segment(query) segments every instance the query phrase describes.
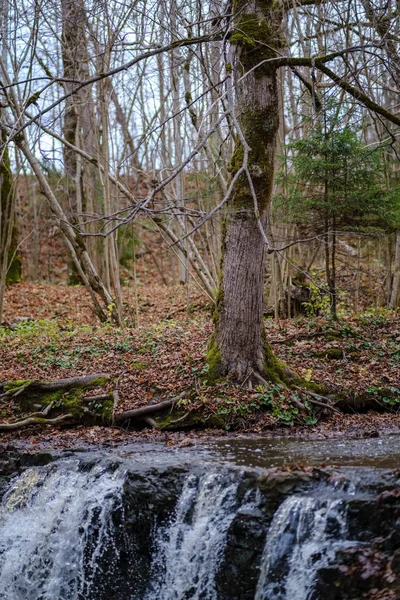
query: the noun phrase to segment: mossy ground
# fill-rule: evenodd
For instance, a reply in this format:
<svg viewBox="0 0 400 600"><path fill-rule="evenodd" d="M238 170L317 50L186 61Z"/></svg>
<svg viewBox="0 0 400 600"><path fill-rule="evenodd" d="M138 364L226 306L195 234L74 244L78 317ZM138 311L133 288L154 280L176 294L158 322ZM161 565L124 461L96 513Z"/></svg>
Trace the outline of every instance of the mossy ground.
<svg viewBox="0 0 400 600"><path fill-rule="evenodd" d="M6 289L6 320L11 322L13 315L27 316L27 307L33 307L40 318L16 324L13 329L0 328L0 369L3 380L15 380L17 388L34 379L49 381L91 372L121 374L118 386L119 399L118 412L171 398L185 391L187 403L177 407L180 416L189 410L202 421L196 428L216 426L221 429L262 432L292 423L308 423L307 427L313 428L313 415L324 423L327 419L337 428L351 416L321 414L316 410L295 413L291 396L296 393L303 403L307 403L307 395L295 387L280 387L280 377L266 387L255 384L252 391L225 379L215 378L211 385L206 365L207 349L213 328L207 299L203 298L205 309L189 317L185 311L179 312L174 320L162 318L175 307L186 303L186 289L155 287L147 289L144 296L143 322L140 327L121 330L97 324L87 307L90 302L82 288L59 287L41 284L19 284ZM400 314L375 311L348 318L337 324L320 317L313 321L305 318L276 322L266 318L266 336L274 353L280 372L286 364L301 378L303 390L325 395L329 392L335 393L338 401L375 395L381 404L379 411L387 410L392 422L398 406L400 354L398 339L400 335ZM1 413L2 420L9 421L16 417L13 407L5 405ZM332 361L326 356L328 348L341 348L342 357ZM191 291L198 305L201 299ZM380 397L375 390L386 391ZM359 410L365 410L365 404L360 403ZM67 303L74 309L66 312ZM111 411L110 402L108 408L107 422Z"/></svg>

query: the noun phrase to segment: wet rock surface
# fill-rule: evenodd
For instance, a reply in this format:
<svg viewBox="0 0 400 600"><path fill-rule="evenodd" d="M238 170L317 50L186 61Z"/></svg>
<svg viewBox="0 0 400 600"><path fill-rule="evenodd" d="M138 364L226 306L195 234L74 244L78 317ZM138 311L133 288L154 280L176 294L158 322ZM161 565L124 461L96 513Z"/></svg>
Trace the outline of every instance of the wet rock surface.
<svg viewBox="0 0 400 600"><path fill-rule="evenodd" d="M18 520L10 519L19 511L39 510L38 502L51 501L62 489L66 500L62 510L54 506L53 545L48 552L61 544L63 515L77 526L70 545L82 544L83 555L73 556L78 574L72 592L62 592L53 597L82 600L104 600L113 597L123 600L181 600L185 598L219 600L291 600L289 577L304 578L297 600L384 600L400 597L400 472L394 469L307 467L238 467L194 450L169 453L147 448L138 451L105 452L27 453L11 449L0 456L0 495L3 499L0 509L0 570L4 600L48 598L45 578L51 574L57 586L64 575L55 562L43 569L40 560L37 568L41 575L22 572L25 579L21 582L19 573L6 570L4 558L7 554L5 529L12 526L18 528ZM14 501L19 479L29 472L39 472L38 480L25 480L23 500ZM23 542L12 549L22 566L30 558ZM274 545L279 549L275 558L265 557L271 532L275 531ZM307 559L313 565L312 584L306 579ZM85 491L81 500L75 499L80 485ZM323 519L320 537L312 534ZM208 575L200 558L210 561ZM177 589L166 586L167 581L176 581ZM346 522L346 532L340 530L341 519ZM43 587L35 597L34 585ZM263 574L271 583L260 583ZM319 513L320 522L309 519ZM293 570L293 562L305 564ZM218 540L214 543L211 532L216 532ZM32 545L32 553L40 551ZM64 491L70 486L70 496ZM69 508L73 498L75 508Z"/></svg>

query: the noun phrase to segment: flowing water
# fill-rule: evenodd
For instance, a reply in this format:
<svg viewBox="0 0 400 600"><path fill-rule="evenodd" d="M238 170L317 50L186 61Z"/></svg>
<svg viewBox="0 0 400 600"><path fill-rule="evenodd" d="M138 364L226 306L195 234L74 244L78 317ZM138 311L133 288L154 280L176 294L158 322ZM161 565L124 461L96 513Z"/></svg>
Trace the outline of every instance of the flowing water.
<svg viewBox="0 0 400 600"><path fill-rule="evenodd" d="M177 600L188 597L193 598L216 598L215 576L224 547L227 531L238 509L237 490L239 482L230 475L215 473L205 473L200 476L188 475L176 508L176 512L165 532L161 531L158 536L159 550L155 558L155 563L161 574L156 584L147 596L148 599Z"/></svg>
<svg viewBox="0 0 400 600"><path fill-rule="evenodd" d="M346 519L342 500L327 500L321 501L313 497L301 496L292 496L285 500L276 513L268 531L266 544L262 558L260 575L254 600L287 600L291 598L298 600L307 600L313 588L317 569L328 563L329 554L333 554L335 546L340 544L345 539L346 531Z"/></svg>
<svg viewBox="0 0 400 600"><path fill-rule="evenodd" d="M123 471L107 472L99 465L89 473L80 471L78 461L68 461L59 468L53 465L43 470L32 469L27 471L13 482L4 497L0 510L0 597L7 600L66 599L85 598L96 574L97 558L107 544L112 543L112 526L110 518L113 509L120 501L123 477ZM95 532L92 525L95 519L97 524Z"/></svg>
<svg viewBox="0 0 400 600"><path fill-rule="evenodd" d="M43 467L31 467L8 481L0 503L0 599L6 600L326 600L321 588L321 573L332 567L339 551L365 543L366 535L356 536L354 524L349 527L348 507L354 521L355 507L364 506L372 494L372 479L377 478L381 484L386 475L381 471L374 473L357 470L342 472L346 485L340 479L300 483L291 491L258 487L258 478L263 469L242 467L217 457L212 451L166 454L154 449L124 453L111 459L106 455L82 455L59 459Z"/></svg>

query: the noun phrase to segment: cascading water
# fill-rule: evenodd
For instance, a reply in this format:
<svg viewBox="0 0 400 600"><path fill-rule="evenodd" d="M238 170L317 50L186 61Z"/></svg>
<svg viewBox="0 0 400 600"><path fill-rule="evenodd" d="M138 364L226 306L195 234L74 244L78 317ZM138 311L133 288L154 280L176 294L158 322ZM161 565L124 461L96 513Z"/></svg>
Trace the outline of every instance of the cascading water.
<svg viewBox="0 0 400 600"><path fill-rule="evenodd" d="M305 496L293 496L286 499L275 514L267 534L267 539L261 563L261 571L254 600L309 600L315 580L317 570L326 564L329 557L333 552L338 540L343 540L346 532L346 520L344 512L343 502L339 500L320 500Z"/></svg>
<svg viewBox="0 0 400 600"><path fill-rule="evenodd" d="M292 495L283 501L267 527L268 519L263 507L265 499L255 485L256 475L244 475L242 471L217 466L194 467L152 467L143 461L85 461L68 458L40 468L30 468L10 482L0 504L0 599L5 600L227 600L233 599L276 600L322 600L313 593L317 570L327 565L338 544L346 538L345 503L341 500L325 500L311 496ZM237 581L230 585L228 576L220 577L226 568ZM260 541L252 546L252 536ZM250 573L246 581L240 573Z"/></svg>
<svg viewBox="0 0 400 600"><path fill-rule="evenodd" d="M239 480L232 479L232 474L207 473L200 476L189 475L186 481L176 510L176 514L166 532L159 532L159 550L155 563L162 575L148 596L148 600L171 600L194 599L211 600L218 597L215 586L215 577L224 548L227 531L238 509L237 491Z"/></svg>
<svg viewBox="0 0 400 600"><path fill-rule="evenodd" d="M112 539L112 525L110 516L120 498L121 484L124 474L122 469L111 472L98 465L89 472L81 471L77 461L66 461L56 466L51 465L41 470L34 469L28 470L14 481L4 498L0 510L0 597L5 600L67 600L87 597L96 571L98 554Z"/></svg>

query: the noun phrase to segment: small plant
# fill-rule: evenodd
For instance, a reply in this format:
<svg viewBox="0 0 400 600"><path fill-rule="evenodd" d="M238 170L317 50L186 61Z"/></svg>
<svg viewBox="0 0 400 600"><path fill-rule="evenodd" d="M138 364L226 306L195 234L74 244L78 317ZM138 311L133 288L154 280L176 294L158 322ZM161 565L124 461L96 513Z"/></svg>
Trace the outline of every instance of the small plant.
<svg viewBox="0 0 400 600"><path fill-rule="evenodd" d="M302 303L305 309L308 316L314 317L320 315L328 315L330 308L330 298L328 293L323 291L320 287L316 286L313 282L309 282L309 286L311 293L309 301Z"/></svg>
<svg viewBox="0 0 400 600"><path fill-rule="evenodd" d="M271 384L267 386L260 386L257 388L259 392L257 396L260 406L263 406L269 409L273 416L286 425L291 426L294 424L295 419L299 413L299 409L290 402L281 391L282 391L280 386L276 384Z"/></svg>
<svg viewBox="0 0 400 600"><path fill-rule="evenodd" d="M400 389L396 387L392 386L388 388L379 388L372 386L368 387L366 391L374 395L379 397L380 400L389 406L399 408L400 406Z"/></svg>

